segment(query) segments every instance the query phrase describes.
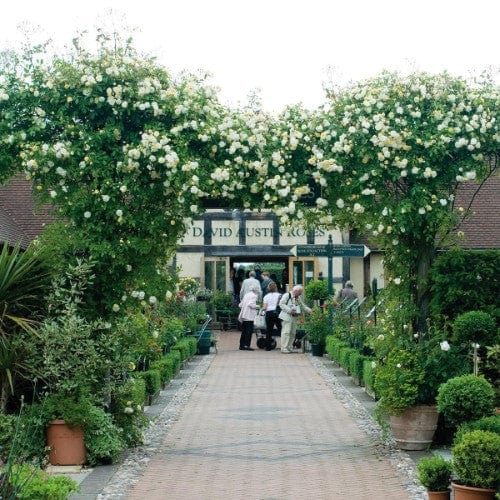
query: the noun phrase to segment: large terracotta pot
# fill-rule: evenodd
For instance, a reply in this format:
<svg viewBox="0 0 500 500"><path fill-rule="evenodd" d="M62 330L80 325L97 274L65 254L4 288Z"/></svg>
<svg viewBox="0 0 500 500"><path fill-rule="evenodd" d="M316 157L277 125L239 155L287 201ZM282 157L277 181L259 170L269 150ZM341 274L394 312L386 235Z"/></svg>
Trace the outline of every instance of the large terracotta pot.
<svg viewBox="0 0 500 500"><path fill-rule="evenodd" d="M404 450L424 450L428 448L432 442L435 431L437 427L438 413L435 405L418 405L407 410L401 416L390 416L390 424L392 433L398 447Z"/></svg>
<svg viewBox="0 0 500 500"><path fill-rule="evenodd" d="M487 489L471 487L458 484L452 482L452 486L454 495L454 500L492 500L495 498L495 494L496 490L492 489Z"/></svg>
<svg viewBox="0 0 500 500"><path fill-rule="evenodd" d="M84 441L84 433L81 428L73 427L69 427L64 420L54 420L49 423L47 430L47 444L50 448L49 461L52 465L80 465L86 463L86 449Z"/></svg>
<svg viewBox="0 0 500 500"><path fill-rule="evenodd" d="M450 500L450 496L451 492L450 490L446 490L444 491L438 491L440 492L432 491L427 491L429 500Z"/></svg>

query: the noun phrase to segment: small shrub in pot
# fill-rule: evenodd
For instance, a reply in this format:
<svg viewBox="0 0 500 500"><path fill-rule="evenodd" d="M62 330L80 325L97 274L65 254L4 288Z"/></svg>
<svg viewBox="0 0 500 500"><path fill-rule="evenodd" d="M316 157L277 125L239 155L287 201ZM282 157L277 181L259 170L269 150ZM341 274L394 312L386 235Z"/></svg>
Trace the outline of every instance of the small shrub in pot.
<svg viewBox="0 0 500 500"><path fill-rule="evenodd" d="M443 414L446 424L456 428L463 423L473 421L493 414L494 406L494 388L484 377L471 375L463 375L449 380L439 387L438 394L436 399L438 411Z"/></svg>
<svg viewBox="0 0 500 500"><path fill-rule="evenodd" d="M418 462L417 466L418 478L421 483L427 490L432 492L445 491L449 488L452 471L452 463L440 455L435 455L431 457L424 457Z"/></svg>
<svg viewBox="0 0 500 500"><path fill-rule="evenodd" d="M477 430L463 435L458 443L452 448L453 464L453 470L457 483L466 486L478 488L492 489L496 488L500 480L500 435L487 431Z"/></svg>

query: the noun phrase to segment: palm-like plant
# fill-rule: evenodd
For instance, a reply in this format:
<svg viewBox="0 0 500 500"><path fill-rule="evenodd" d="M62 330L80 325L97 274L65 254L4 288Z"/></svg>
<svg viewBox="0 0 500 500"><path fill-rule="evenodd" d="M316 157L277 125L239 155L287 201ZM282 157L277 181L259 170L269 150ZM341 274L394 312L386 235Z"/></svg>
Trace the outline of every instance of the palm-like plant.
<svg viewBox="0 0 500 500"><path fill-rule="evenodd" d="M43 314L44 308L44 299L50 276L48 271L44 265L42 256L32 246L23 252L19 244L12 247L5 243L0 253L0 411L4 411L10 393L14 393L14 376L26 374L26 368L22 362L23 357L22 346L15 342L17 334L22 331L32 334L36 334L34 327Z"/></svg>

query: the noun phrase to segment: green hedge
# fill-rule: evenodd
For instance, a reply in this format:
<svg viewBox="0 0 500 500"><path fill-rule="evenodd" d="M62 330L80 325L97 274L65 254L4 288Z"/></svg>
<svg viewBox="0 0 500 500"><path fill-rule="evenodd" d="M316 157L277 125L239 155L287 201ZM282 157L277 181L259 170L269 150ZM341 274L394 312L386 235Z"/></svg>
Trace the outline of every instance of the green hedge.
<svg viewBox="0 0 500 500"><path fill-rule="evenodd" d="M175 373L175 362L173 357L167 355L158 360L151 363L151 369L159 370L160 374L161 382L164 384L170 381L174 377Z"/></svg>
<svg viewBox="0 0 500 500"><path fill-rule="evenodd" d="M357 350L356 350L350 354L349 359L349 371L350 375L362 381L363 379L363 364L366 357Z"/></svg>
<svg viewBox="0 0 500 500"><path fill-rule="evenodd" d="M339 361L341 366L349 371L350 361L350 356L354 354L359 352L355 349L348 347L342 347L340 350Z"/></svg>
<svg viewBox="0 0 500 500"><path fill-rule="evenodd" d="M363 361L363 382L366 388L370 390L373 393L375 393L374 385L375 375L374 369L372 365L375 359L365 357Z"/></svg>
<svg viewBox="0 0 500 500"><path fill-rule="evenodd" d="M161 388L161 378L159 370L155 369L151 369L149 370L135 373L135 376L144 380L145 381L146 395L151 396L155 395Z"/></svg>
<svg viewBox="0 0 500 500"><path fill-rule="evenodd" d="M171 360L173 364L173 373L174 377L180 370L181 366L181 354L179 350L173 350L168 353L163 357Z"/></svg>
<svg viewBox="0 0 500 500"><path fill-rule="evenodd" d="M342 348L344 348L348 347L346 343L338 338L334 338L334 339L330 341L329 349L328 354L329 353L331 359L337 363L340 364L340 353Z"/></svg>

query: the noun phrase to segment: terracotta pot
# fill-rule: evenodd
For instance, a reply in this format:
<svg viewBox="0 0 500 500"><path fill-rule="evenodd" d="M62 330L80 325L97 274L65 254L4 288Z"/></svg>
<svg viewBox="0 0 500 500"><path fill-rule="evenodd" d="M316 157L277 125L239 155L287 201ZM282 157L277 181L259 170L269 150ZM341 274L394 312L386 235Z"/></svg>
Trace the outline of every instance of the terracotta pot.
<svg viewBox="0 0 500 500"><path fill-rule="evenodd" d="M47 430L47 443L50 448L49 461L52 465L80 465L86 463L86 450L84 440L84 433L82 429L77 427L71 427L67 426L64 420L54 420L49 423Z"/></svg>
<svg viewBox="0 0 500 500"><path fill-rule="evenodd" d="M458 484L452 482L452 486L454 495L454 500L493 500L495 497L496 490L492 489L488 489L471 487Z"/></svg>
<svg viewBox="0 0 500 500"><path fill-rule="evenodd" d="M427 491L429 500L449 500L450 498L451 491L450 490L447 490L443 491Z"/></svg>
<svg viewBox="0 0 500 500"><path fill-rule="evenodd" d="M405 411L401 416L390 416L390 424L392 433L398 447L404 450L424 450L428 448L432 442L435 431L437 427L438 413L435 405L418 405Z"/></svg>

